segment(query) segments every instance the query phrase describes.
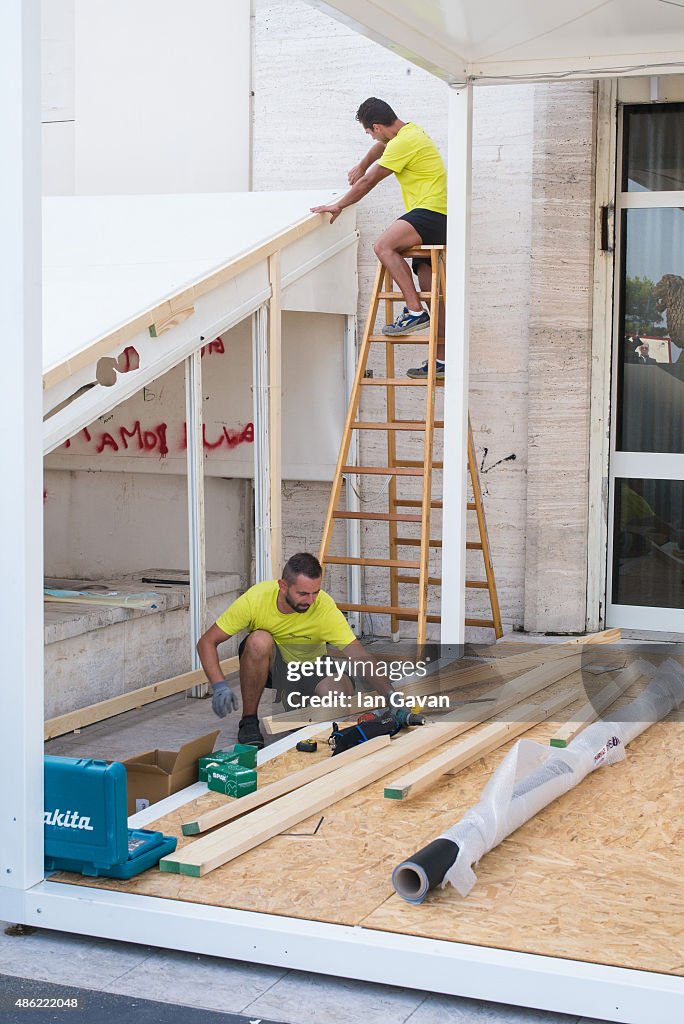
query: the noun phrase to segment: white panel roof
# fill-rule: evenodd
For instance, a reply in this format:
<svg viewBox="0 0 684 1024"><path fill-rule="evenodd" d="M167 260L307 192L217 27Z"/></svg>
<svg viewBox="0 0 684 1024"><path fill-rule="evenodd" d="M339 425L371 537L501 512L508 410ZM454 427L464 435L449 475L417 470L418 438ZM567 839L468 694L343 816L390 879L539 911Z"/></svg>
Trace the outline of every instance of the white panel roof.
<svg viewBox="0 0 684 1024"><path fill-rule="evenodd" d="M308 218L311 206L330 201L331 192L275 192L171 195L49 197L43 201L43 367L46 372L145 313Z"/></svg>
<svg viewBox="0 0 684 1024"><path fill-rule="evenodd" d="M467 77L487 79L521 79L636 74L655 69L660 73L679 71L684 65L684 3L673 0L575 0L572 4L555 0L375 0L309 0L315 6L450 82L461 82Z"/></svg>

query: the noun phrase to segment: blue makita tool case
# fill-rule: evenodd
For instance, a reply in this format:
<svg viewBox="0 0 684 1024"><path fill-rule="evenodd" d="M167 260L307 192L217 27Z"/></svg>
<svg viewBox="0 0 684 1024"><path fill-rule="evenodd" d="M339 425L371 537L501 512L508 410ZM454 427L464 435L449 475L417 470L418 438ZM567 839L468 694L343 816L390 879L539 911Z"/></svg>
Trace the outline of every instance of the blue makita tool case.
<svg viewBox="0 0 684 1024"><path fill-rule="evenodd" d="M84 875L129 878L158 863L160 858L175 850L177 839L155 831L127 829L126 771L122 764L89 759L66 758L46 755L44 759L45 769L44 824L45 870L63 870L77 872Z"/></svg>

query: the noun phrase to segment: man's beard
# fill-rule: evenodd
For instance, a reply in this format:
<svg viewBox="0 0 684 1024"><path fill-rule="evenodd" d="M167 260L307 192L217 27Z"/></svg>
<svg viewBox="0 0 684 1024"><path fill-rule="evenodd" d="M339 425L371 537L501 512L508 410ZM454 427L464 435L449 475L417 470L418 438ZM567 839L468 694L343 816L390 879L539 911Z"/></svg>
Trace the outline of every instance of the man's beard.
<svg viewBox="0 0 684 1024"><path fill-rule="evenodd" d="M297 604L291 600L285 592L284 597L286 602L291 609L296 612L301 613L308 611L310 605L305 605Z"/></svg>

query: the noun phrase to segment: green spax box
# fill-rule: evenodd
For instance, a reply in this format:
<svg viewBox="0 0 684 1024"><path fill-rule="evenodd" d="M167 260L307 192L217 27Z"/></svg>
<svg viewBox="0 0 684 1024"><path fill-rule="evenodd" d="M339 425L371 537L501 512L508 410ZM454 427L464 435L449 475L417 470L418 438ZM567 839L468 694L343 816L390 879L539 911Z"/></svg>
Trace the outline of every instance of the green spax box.
<svg viewBox="0 0 684 1024"><path fill-rule="evenodd" d="M223 751L215 751L208 755L198 759L198 780L208 782L207 770L209 766L232 764L237 764L247 768L256 768L256 763L258 750L256 746L241 744L237 744L233 747Z"/></svg>
<svg viewBox="0 0 684 1024"><path fill-rule="evenodd" d="M225 795L238 798L254 792L257 788L257 774L255 770L238 764L225 763L211 766L207 768L207 783L209 790L215 791Z"/></svg>

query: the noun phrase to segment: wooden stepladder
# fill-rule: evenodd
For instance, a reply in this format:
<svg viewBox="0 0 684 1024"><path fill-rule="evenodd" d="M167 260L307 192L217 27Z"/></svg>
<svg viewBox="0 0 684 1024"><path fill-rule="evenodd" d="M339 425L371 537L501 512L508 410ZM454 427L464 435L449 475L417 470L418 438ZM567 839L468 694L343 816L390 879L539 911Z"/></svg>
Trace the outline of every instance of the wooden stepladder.
<svg viewBox="0 0 684 1024"><path fill-rule="evenodd" d="M400 336L375 333L380 302L384 300L385 323L393 322L395 304L404 302L401 292L394 290L392 278L379 262L361 346L326 516L319 556L320 564L355 565L390 569L389 606L336 602L341 610L390 615L392 636L397 640L399 620L417 621L417 644L425 644L427 623L440 622L441 616L428 613L428 587L441 585L441 577L429 575L429 550L442 547L441 539L431 537L431 511L443 508L443 500L433 498L433 470L442 471L443 461L433 461L434 431L443 428L443 421L435 419L435 390L444 382L436 378L436 355L438 340L438 309L446 293L445 246L423 246L405 251L402 256L430 259L432 275L430 292L419 292L420 298L429 300L431 313L429 333ZM482 550L486 580L466 580L466 588L488 590L491 609L491 619L466 619L466 625L494 628L497 638L503 634L471 428L469 419L467 460L473 498L466 508L477 513L478 541L469 541L466 548ZM371 558L328 555L335 522L349 519L388 522L388 558ZM386 478L387 511L373 512L338 509L343 483L347 479L347 503L348 507L350 479L364 475ZM386 435L387 465L349 465L348 460L354 431L383 431ZM418 378L395 376L395 345L427 345L427 376ZM386 415L383 421L358 420L362 391L366 387L382 388L386 397ZM425 393L424 417L408 419L397 416L397 388L423 388ZM423 433L422 459L398 458L397 439L399 432ZM385 377L376 377L367 369L372 345L385 345ZM408 497L401 494L401 481L406 478L420 478L421 497ZM417 585L417 600L412 607L400 605L400 585ZM419 536L406 536L405 524L420 524ZM402 548L417 549L417 558L400 557Z"/></svg>

